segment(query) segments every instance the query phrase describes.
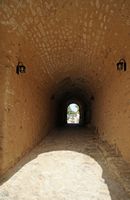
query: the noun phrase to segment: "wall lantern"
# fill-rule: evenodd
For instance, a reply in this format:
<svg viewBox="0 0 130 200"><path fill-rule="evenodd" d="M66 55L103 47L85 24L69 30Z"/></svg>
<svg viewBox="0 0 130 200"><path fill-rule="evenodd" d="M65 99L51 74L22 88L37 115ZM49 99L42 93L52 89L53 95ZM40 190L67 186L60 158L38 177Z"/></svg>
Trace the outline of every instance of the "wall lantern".
<svg viewBox="0 0 130 200"><path fill-rule="evenodd" d="M26 73L26 68L23 64L22 62L18 62L18 64L16 68L16 72L19 76L20 73Z"/></svg>
<svg viewBox="0 0 130 200"><path fill-rule="evenodd" d="M126 63L126 61L124 59L120 59L118 63L117 64L117 70L122 71L126 71L126 66L127 68Z"/></svg>

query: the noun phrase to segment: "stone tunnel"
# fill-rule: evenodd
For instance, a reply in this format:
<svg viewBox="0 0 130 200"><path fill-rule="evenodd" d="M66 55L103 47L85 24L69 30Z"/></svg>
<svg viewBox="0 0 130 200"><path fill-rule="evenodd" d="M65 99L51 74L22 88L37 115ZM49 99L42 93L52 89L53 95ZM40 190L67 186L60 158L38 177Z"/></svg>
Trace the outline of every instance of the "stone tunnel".
<svg viewBox="0 0 130 200"><path fill-rule="evenodd" d="M65 0L61 1L55 0L24 0L10 0L0 0L0 42L1 46L0 51L0 126L0 173L1 177L7 173L9 169L13 167L29 152L44 139L47 134L53 130L66 127L66 108L69 102L78 102L81 108L81 119L80 124L86 131L88 126L91 126L95 132L99 134L100 138L118 151L125 162L130 163L130 70L129 66L130 60L130 0L81 0ZM25 73L16 73L16 69L19 63L26 68Z"/></svg>

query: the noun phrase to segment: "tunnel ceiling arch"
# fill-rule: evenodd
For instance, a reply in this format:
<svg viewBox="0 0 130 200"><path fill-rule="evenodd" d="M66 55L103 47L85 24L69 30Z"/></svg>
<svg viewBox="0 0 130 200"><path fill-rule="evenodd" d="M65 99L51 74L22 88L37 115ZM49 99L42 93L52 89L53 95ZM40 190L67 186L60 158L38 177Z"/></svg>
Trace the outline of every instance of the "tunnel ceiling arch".
<svg viewBox="0 0 130 200"><path fill-rule="evenodd" d="M92 94L91 93L88 87L88 92L87 89L85 86L85 80L82 78L80 78L74 79L70 77L67 77L61 81L56 85L56 89L53 92L52 98L53 100L53 96L56 101L74 101L76 99L80 101L81 99L84 102L86 102L90 100Z"/></svg>
<svg viewBox="0 0 130 200"><path fill-rule="evenodd" d="M104 0L96 0L86 1L74 0L63 1L53 0L49 1L45 0L18 1L14 0L15 1L2 1L0 6L1 12L0 18L1 30L2 55L12 61L10 67L14 68L18 60L22 60L28 67L29 75L39 83L39 85L45 89L51 87L68 76L75 78L81 77L86 79L85 86L90 89L93 90L101 87L108 78L108 74L112 74L116 69L116 62L125 55L127 59L130 48L128 44L129 38L130 19L128 14L130 13L130 2L122 0L112 0L108 1ZM8 49L4 48L6 44L8 44ZM7 53L5 54L5 49Z"/></svg>

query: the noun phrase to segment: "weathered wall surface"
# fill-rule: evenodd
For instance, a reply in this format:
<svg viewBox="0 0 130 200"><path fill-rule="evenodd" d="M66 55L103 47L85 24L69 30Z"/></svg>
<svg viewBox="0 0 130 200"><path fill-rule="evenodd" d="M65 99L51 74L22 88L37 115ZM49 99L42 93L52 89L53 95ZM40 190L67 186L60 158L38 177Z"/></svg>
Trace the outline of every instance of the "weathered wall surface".
<svg viewBox="0 0 130 200"><path fill-rule="evenodd" d="M4 173L18 161L22 156L36 145L45 135L48 131L49 105L49 99L48 94L44 88L39 84L39 81L34 78L32 74L35 73L35 69L31 71L31 67L37 63L32 63L31 56L32 58L32 49L27 49L28 42L22 41L14 34L7 33L2 36L3 40L2 39L1 43L3 47L2 52L0 74L0 109L1 113L0 118L0 146L1 144L0 152L1 160L0 166L2 175ZM18 75L16 73L16 67L21 57L23 62L26 67L26 73ZM22 50L19 51L20 45L23 48L24 56L22 54ZM8 51L5 50L8 45ZM37 77L38 76L36 72Z"/></svg>
<svg viewBox="0 0 130 200"><path fill-rule="evenodd" d="M5 73L4 69L1 65L0 68L1 68L0 73L0 175L1 173L1 168L3 159L2 152L3 135L3 131L4 115L4 98L5 84L4 85L5 81L4 82L5 75L4 77Z"/></svg>
<svg viewBox="0 0 130 200"><path fill-rule="evenodd" d="M102 137L117 148L126 160L130 162L130 72L128 67L128 71L124 72L118 72L116 71L111 78L111 80L105 85L95 95L95 100L93 103L93 122L98 130Z"/></svg>
<svg viewBox="0 0 130 200"><path fill-rule="evenodd" d="M47 131L47 118L48 120L47 111L47 107L48 106L44 107L47 103L45 97L44 99L43 91L39 90L35 84L36 83L29 83L31 82L26 79L28 79L26 75L20 76L11 75L10 78L10 83L6 92L8 92L6 95L5 117L4 128L4 135L2 148L3 152L3 160L2 167L3 171L7 170L9 167L15 165L13 164L30 149L40 141L46 133Z"/></svg>

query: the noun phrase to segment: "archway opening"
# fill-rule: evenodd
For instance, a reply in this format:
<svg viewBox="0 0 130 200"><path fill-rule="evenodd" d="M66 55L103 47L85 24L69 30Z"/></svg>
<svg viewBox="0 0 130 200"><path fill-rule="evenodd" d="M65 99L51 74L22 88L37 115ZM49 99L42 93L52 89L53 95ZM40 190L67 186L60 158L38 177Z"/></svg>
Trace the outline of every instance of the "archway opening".
<svg viewBox="0 0 130 200"><path fill-rule="evenodd" d="M80 124L80 109L79 105L75 103L72 103L68 105L67 110L67 124L78 124L76 125Z"/></svg>

